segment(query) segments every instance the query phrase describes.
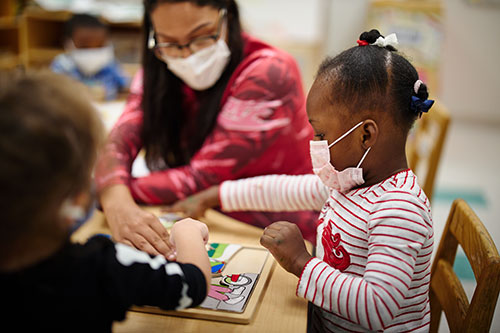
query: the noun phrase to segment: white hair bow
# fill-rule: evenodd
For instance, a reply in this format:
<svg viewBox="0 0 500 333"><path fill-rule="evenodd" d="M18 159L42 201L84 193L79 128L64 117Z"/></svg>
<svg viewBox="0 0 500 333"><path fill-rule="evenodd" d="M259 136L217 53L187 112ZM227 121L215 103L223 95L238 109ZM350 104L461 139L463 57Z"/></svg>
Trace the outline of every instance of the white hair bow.
<svg viewBox="0 0 500 333"><path fill-rule="evenodd" d="M385 37L385 38L381 36L373 43L370 45L373 45L381 47L385 47L389 45L395 48L398 44L398 42L397 37L395 33L392 33Z"/></svg>

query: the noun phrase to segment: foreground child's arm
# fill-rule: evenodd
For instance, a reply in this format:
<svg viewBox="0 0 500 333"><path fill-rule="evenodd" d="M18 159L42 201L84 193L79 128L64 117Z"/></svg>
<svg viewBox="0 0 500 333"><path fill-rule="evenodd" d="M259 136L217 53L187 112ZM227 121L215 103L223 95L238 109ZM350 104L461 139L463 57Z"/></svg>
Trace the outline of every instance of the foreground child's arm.
<svg viewBox="0 0 500 333"><path fill-rule="evenodd" d="M208 240L208 227L203 223L189 218L176 222L172 228L170 239L176 250L177 254L177 262L195 264L204 274L207 286L207 291L211 283L211 270L205 245Z"/></svg>
<svg viewBox="0 0 500 333"><path fill-rule="evenodd" d="M314 175L267 175L233 181L226 181L222 183L178 202L169 208L170 211L181 211L190 216L197 217L201 216L206 209L221 205L224 212L241 211L268 211L272 212L314 210L319 211L329 195L329 189L323 185L318 177Z"/></svg>
<svg viewBox="0 0 500 333"><path fill-rule="evenodd" d="M205 244L208 239L208 230L205 224L191 219L185 219L176 223L171 231L171 241L175 246L177 254L177 262L169 261L162 255L153 256L122 243L115 243L104 237L95 237L89 240L85 245L87 252L94 252L97 259L93 261L97 266L95 271L100 273L99 278L103 290L102 307L106 309L119 306L125 311L132 305L145 306L143 305L157 306L165 310L178 310L199 305L207 296L211 279L210 266Z"/></svg>

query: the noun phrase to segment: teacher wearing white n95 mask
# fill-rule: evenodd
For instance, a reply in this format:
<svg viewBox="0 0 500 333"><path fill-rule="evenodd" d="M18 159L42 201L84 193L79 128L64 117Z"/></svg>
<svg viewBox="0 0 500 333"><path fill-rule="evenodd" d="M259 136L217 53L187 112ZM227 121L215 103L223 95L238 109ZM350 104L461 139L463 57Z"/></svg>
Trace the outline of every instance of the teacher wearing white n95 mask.
<svg viewBox="0 0 500 333"><path fill-rule="evenodd" d="M290 55L258 40L242 31L236 2L232 0L145 0L143 66L132 83L126 108L110 134L97 162L95 176L100 202L115 240L137 247L150 253L168 255L173 252L165 229L156 217L140 208L139 204L172 204L222 181L271 174L303 174L311 172L308 143L313 136L305 111L305 98L299 71L295 61ZM299 214L254 212L230 214L241 221L264 227L277 220L285 220L297 223L305 238L314 241L315 227L315 212L303 212ZM131 165L141 149L145 150L145 155L150 174L140 177L132 177Z"/></svg>

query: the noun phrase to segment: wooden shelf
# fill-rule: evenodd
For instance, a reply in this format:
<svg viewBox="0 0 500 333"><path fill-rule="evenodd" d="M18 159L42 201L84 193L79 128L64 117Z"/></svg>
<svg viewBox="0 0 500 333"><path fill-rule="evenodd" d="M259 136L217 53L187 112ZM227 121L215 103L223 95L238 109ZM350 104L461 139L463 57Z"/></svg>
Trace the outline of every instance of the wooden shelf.
<svg viewBox="0 0 500 333"><path fill-rule="evenodd" d="M15 16L17 8L17 0L0 0L0 69L11 68L21 65L25 67L36 66L48 66L57 55L63 52L65 22L74 14L66 11L48 11L35 7L27 7L20 16ZM105 20L109 27L111 41L115 47L115 54L118 60L123 63L138 64L140 60L141 48L140 41L142 37L141 28L141 22L110 22Z"/></svg>
<svg viewBox="0 0 500 333"><path fill-rule="evenodd" d="M0 3L0 16L1 18L8 17L14 17L16 14L16 9L17 5L16 4L16 0L1 0Z"/></svg>
<svg viewBox="0 0 500 333"><path fill-rule="evenodd" d="M372 0L372 5L376 6L385 7L389 7L408 10L416 10L425 12L438 13L442 12L443 6L441 0L408 0L404 1L398 0Z"/></svg>
<svg viewBox="0 0 500 333"><path fill-rule="evenodd" d="M50 64L51 61L58 55L64 52L64 49L60 48L32 48L27 51L30 53L29 65L43 65Z"/></svg>
<svg viewBox="0 0 500 333"><path fill-rule="evenodd" d="M0 69L11 69L21 65L21 61L20 57L16 54L0 53Z"/></svg>
<svg viewBox="0 0 500 333"><path fill-rule="evenodd" d="M18 20L14 17L6 17L0 17L0 69L10 69L16 67L21 64L19 53L19 25Z"/></svg>
<svg viewBox="0 0 500 333"><path fill-rule="evenodd" d="M55 56L63 52L64 34L65 22L74 14L64 11L56 11L52 12L31 8L26 10L22 16L20 34L20 41L23 64L27 67L34 65L37 66L48 66ZM110 39L115 47L115 53L118 60L122 62L126 62L130 63L139 62L141 46L139 42L141 35L141 22L112 23L107 21L109 27L110 35Z"/></svg>
<svg viewBox="0 0 500 333"><path fill-rule="evenodd" d="M17 29L19 25L18 21L16 17L9 17L5 16L7 17L0 17L0 29L13 29L13 28Z"/></svg>

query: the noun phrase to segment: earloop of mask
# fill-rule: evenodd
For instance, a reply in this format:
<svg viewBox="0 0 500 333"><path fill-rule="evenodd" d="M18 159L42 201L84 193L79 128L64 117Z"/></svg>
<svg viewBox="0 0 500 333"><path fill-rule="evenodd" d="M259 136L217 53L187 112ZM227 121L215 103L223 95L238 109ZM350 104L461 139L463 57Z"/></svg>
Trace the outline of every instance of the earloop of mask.
<svg viewBox="0 0 500 333"><path fill-rule="evenodd" d="M368 153L371 149L371 147L369 147L365 152L360 161L356 167L357 168L359 168L366 157Z"/></svg>
<svg viewBox="0 0 500 333"><path fill-rule="evenodd" d="M362 121L356 125L340 137L328 146L328 148L330 148L334 145L340 141L348 135L357 128L363 124L363 121Z"/></svg>

